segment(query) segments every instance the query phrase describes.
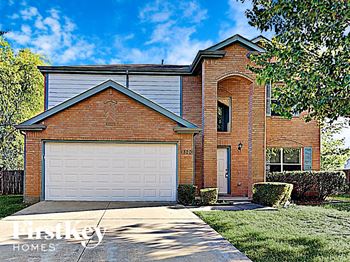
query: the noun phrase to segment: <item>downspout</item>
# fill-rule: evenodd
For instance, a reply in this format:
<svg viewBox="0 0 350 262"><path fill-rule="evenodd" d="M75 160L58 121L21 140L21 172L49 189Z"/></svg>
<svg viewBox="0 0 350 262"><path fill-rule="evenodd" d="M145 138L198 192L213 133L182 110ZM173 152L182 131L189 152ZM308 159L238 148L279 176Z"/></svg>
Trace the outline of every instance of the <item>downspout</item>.
<svg viewBox="0 0 350 262"><path fill-rule="evenodd" d="M24 154L23 156L24 162L23 171L24 169L23 178L23 198L24 196L25 198L26 180L26 133L24 131L20 130L20 134L24 136L24 146L23 150ZM24 198L22 199L25 200Z"/></svg>
<svg viewBox="0 0 350 262"><path fill-rule="evenodd" d="M196 168L196 162L195 151L196 153L195 149L196 151L195 146L195 141L194 139L197 134L200 134L198 133L194 133L193 136L192 150L193 164L192 180L192 184L195 185L196 180L195 182Z"/></svg>

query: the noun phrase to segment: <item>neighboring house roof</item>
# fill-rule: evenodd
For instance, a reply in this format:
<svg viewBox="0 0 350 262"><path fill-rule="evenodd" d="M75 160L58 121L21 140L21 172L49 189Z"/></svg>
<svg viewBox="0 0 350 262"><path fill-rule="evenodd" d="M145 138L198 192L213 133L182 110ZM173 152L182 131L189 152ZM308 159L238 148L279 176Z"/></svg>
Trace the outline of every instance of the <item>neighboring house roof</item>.
<svg viewBox="0 0 350 262"><path fill-rule="evenodd" d="M261 35L258 36L250 40L251 42L256 43L260 42L261 41L266 41L270 42L271 41L267 38Z"/></svg>
<svg viewBox="0 0 350 262"><path fill-rule="evenodd" d="M64 110L104 90L108 88L112 88L129 97L148 107L172 120L176 122L183 127L191 129L194 132L199 132L200 130L197 126L175 114L159 105L138 94L122 85L111 80L108 80L74 97L62 103L57 105L42 113L20 124L15 128L22 130L42 130L47 127L43 125L37 124L47 118Z"/></svg>
<svg viewBox="0 0 350 262"><path fill-rule="evenodd" d="M67 73L112 74L137 74L168 75L190 75L197 71L200 61L204 58L220 58L225 56L225 51L221 49L234 43L238 43L246 47L250 51L264 52L264 49L255 44L253 40L249 40L237 34L204 50L199 50L191 65L179 65L157 64L126 64L104 65L92 65L70 66L38 66L39 70L43 73Z"/></svg>

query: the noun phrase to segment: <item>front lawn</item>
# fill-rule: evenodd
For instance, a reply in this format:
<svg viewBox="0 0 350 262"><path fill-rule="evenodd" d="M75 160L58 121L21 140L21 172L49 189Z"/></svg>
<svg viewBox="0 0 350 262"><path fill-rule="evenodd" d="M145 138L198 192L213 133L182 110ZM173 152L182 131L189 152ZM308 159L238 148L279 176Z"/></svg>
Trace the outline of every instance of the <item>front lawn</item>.
<svg viewBox="0 0 350 262"><path fill-rule="evenodd" d="M28 205L23 203L23 197L20 195L1 195L0 198L0 218L2 218L12 214L28 206Z"/></svg>
<svg viewBox="0 0 350 262"><path fill-rule="evenodd" d="M350 194L339 194L341 195L332 196L328 198L328 200L335 201L343 201L350 202Z"/></svg>
<svg viewBox="0 0 350 262"><path fill-rule="evenodd" d="M286 209L281 209L274 211L205 211L195 213L198 215L213 228L254 261L264 261L268 262L279 261L335 261L339 262L344 261L350 261L350 212L338 210L329 206L326 208L322 206L293 206Z"/></svg>
<svg viewBox="0 0 350 262"><path fill-rule="evenodd" d="M328 208L333 208L342 211L349 211L350 213L350 194L341 194L343 195L339 195L330 197L329 198L330 203L325 204L325 207Z"/></svg>

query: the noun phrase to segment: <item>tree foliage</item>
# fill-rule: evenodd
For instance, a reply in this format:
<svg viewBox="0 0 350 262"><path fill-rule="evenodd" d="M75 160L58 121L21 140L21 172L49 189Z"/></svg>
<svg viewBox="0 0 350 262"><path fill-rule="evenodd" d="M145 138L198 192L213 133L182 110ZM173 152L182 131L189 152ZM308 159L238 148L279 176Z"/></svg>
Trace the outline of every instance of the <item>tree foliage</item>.
<svg viewBox="0 0 350 262"><path fill-rule="evenodd" d="M331 170L339 170L343 169L346 162L350 157L350 148L345 148L345 138L336 138L335 136L340 133L341 129L346 125L344 122L339 122L335 123L326 123L322 125L321 132L321 169L326 171Z"/></svg>
<svg viewBox="0 0 350 262"><path fill-rule="evenodd" d="M256 65L249 68L257 74L257 78L261 83L268 82L277 83L281 82L285 85L276 86L274 95L279 102L274 109L284 116L290 118L295 111L308 111L307 120L314 119L323 120L327 119L335 120L341 117L350 117L350 1L344 0L310 0L306 1L292 0L252 0L253 7L245 12L251 25L263 31L271 31L275 33L271 41L265 43L266 52L249 56Z"/></svg>
<svg viewBox="0 0 350 262"><path fill-rule="evenodd" d="M23 136L16 130L14 126L36 114L43 109L43 77L36 66L44 64L43 58L27 49L22 50L15 52L4 38L0 37L0 157L0 169L14 169L23 168Z"/></svg>

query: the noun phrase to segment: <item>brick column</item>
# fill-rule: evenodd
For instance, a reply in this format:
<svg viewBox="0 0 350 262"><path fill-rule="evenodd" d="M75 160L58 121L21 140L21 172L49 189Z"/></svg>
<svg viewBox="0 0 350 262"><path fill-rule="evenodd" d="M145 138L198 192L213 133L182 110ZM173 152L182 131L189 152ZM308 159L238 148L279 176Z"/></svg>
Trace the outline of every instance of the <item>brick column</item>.
<svg viewBox="0 0 350 262"><path fill-rule="evenodd" d="M203 134L202 138L203 140L202 144L203 164L202 173L203 171L203 187L217 187L217 83L212 76L214 72L211 72L209 65L214 61L210 60L204 60L202 64L202 126Z"/></svg>
<svg viewBox="0 0 350 262"><path fill-rule="evenodd" d="M252 151L250 176L250 183L248 193L249 197L252 197L252 184L257 182L261 182L265 180L265 140L266 142L265 133L265 126L266 121L265 112L265 87L254 84L251 85L253 95L252 96L252 114L251 133L252 139L251 143L252 147Z"/></svg>

